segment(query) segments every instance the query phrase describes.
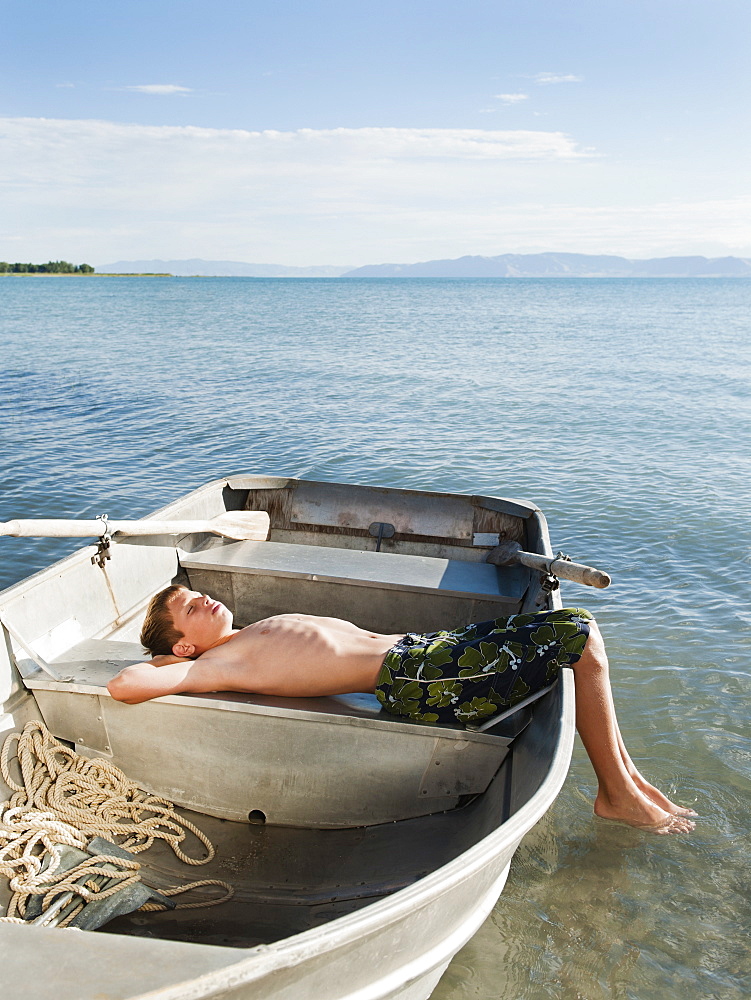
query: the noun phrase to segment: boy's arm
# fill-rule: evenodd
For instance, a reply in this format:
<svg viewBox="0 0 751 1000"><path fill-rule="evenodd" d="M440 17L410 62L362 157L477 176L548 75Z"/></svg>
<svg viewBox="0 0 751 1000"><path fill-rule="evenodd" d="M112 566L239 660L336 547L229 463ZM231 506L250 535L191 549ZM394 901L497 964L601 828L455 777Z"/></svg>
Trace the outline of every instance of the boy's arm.
<svg viewBox="0 0 751 1000"><path fill-rule="evenodd" d="M130 704L137 704L157 697L189 691L212 691L218 689L214 679L215 673L209 666L194 660L172 656L160 656L149 662L133 664L126 667L110 680L107 686L110 695L116 700Z"/></svg>

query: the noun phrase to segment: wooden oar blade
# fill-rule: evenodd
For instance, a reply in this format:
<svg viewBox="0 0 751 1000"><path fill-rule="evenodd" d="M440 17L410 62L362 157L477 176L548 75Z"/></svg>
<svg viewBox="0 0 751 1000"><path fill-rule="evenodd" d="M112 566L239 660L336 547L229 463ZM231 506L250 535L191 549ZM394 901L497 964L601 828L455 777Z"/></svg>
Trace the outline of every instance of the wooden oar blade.
<svg viewBox="0 0 751 1000"><path fill-rule="evenodd" d="M237 540L253 540L262 541L267 540L270 528L270 518L268 513L264 511L233 511L219 516L211 521L209 530L214 531L225 537Z"/></svg>

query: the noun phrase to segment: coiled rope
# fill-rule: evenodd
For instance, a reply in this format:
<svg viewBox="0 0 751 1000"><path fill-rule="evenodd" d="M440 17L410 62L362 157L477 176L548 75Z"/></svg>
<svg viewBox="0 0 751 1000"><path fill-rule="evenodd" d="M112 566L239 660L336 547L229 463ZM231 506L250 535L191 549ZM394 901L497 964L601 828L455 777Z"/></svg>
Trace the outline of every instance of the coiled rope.
<svg viewBox="0 0 751 1000"><path fill-rule="evenodd" d="M80 904L57 925L66 926L91 898L103 899L140 880L140 863L116 856L96 855L73 868L58 873L60 859L54 845L66 845L83 851L93 837L102 837L135 854L145 851L157 840L166 841L179 859L189 865L204 865L213 859L216 851L206 835L187 820L178 816L172 803L142 790L116 767L102 758L87 759L53 738L41 721L30 722L21 733L12 733L5 739L0 756L0 772L14 795L0 806L0 874L8 879L13 894L6 914L0 922L22 923L31 896L43 895L44 910L65 892L80 896ZM172 896L201 886L216 885L226 890L222 897L208 901L177 904L179 909L217 905L230 899L235 891L222 880L207 879L168 889L157 889L163 896ZM190 832L202 843L207 856L192 859L180 846ZM23 782L19 785L10 774L9 760L14 744ZM106 890L93 880L96 875L117 881ZM140 907L144 911L166 909L161 903L149 902ZM118 872L102 865L108 863L117 866Z"/></svg>

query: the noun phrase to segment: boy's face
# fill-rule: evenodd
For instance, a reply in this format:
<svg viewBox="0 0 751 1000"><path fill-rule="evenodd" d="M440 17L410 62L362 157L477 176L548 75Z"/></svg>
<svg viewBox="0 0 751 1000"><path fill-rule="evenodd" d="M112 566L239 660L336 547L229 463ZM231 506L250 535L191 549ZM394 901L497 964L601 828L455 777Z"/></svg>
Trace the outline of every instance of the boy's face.
<svg viewBox="0 0 751 1000"><path fill-rule="evenodd" d="M232 614L226 606L201 593L182 588L173 595L168 605L176 629L183 633L183 638L173 646L173 654L180 656L197 656L209 649L232 632Z"/></svg>

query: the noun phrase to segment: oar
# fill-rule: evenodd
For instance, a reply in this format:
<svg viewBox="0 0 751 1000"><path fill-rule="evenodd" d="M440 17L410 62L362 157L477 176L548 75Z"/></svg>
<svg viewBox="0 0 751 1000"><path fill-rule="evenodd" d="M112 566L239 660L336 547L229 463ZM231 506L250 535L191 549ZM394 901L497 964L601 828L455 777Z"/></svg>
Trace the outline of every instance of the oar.
<svg viewBox="0 0 751 1000"><path fill-rule="evenodd" d="M608 587L612 581L609 575L592 567L576 563L557 557L552 558L524 551L517 542L508 540L503 542L490 552L486 561L496 565L508 565L518 562L530 568L549 573L561 578L601 589Z"/></svg>
<svg viewBox="0 0 751 1000"><path fill-rule="evenodd" d="M143 536L169 534L179 535L203 532L209 532L236 540L267 540L271 520L266 511L231 511L209 520L112 520L101 518L89 520L57 519L18 519L0 523L0 535L15 537L101 537L106 533L124 536Z"/></svg>

